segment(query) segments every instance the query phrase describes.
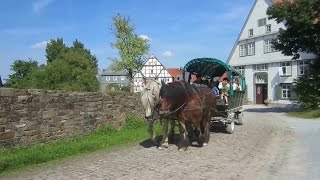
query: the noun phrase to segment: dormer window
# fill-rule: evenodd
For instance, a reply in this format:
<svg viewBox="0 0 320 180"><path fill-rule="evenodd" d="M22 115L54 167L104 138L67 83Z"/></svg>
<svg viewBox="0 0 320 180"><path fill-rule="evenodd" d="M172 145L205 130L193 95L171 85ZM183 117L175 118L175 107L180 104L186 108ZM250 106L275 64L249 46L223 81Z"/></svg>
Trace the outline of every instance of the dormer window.
<svg viewBox="0 0 320 180"><path fill-rule="evenodd" d="M266 18L262 18L264 19L259 19L258 22L258 27L265 26L266 24Z"/></svg>
<svg viewBox="0 0 320 180"><path fill-rule="evenodd" d="M271 31L271 24L267 25L266 26L266 33L270 33Z"/></svg>
<svg viewBox="0 0 320 180"><path fill-rule="evenodd" d="M253 29L249 29L248 32L249 37L252 37L253 35Z"/></svg>

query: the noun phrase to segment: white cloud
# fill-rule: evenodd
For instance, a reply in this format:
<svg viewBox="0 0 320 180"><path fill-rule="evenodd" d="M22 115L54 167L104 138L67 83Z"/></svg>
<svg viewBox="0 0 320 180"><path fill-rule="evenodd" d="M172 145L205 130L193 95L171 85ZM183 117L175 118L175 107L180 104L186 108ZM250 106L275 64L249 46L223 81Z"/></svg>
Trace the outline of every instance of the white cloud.
<svg viewBox="0 0 320 180"><path fill-rule="evenodd" d="M167 58L168 57L172 57L173 55L174 54L170 51L165 51L162 55Z"/></svg>
<svg viewBox="0 0 320 180"><path fill-rule="evenodd" d="M46 47L49 42L50 41L41 41L43 42L39 42L32 45L31 48L37 49L41 49L46 48Z"/></svg>
<svg viewBox="0 0 320 180"><path fill-rule="evenodd" d="M141 37L139 38L146 40L151 41L151 37L150 39L147 35L140 35L137 37Z"/></svg>
<svg viewBox="0 0 320 180"><path fill-rule="evenodd" d="M35 13L39 13L50 4L55 0L38 0L32 4L34 14Z"/></svg>

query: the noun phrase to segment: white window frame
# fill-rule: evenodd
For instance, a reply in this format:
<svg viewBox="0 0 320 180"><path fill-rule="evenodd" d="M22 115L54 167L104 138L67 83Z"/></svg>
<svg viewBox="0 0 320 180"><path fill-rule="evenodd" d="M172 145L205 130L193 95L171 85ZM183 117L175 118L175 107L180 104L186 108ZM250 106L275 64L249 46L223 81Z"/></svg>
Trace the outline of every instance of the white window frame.
<svg viewBox="0 0 320 180"><path fill-rule="evenodd" d="M253 66L253 70L256 71L267 71L268 69L268 64L256 64L254 65Z"/></svg>
<svg viewBox="0 0 320 180"><path fill-rule="evenodd" d="M110 81L110 76L106 76L106 81Z"/></svg>
<svg viewBox="0 0 320 180"><path fill-rule="evenodd" d="M291 76L292 74L292 62L281 62L280 65L280 69L281 67L280 71L280 73L281 71L280 76Z"/></svg>
<svg viewBox="0 0 320 180"><path fill-rule="evenodd" d="M288 99L292 98L292 85L290 84L281 84L281 95L282 99Z"/></svg>
<svg viewBox="0 0 320 180"><path fill-rule="evenodd" d="M121 76L120 78L123 82L125 80L125 76Z"/></svg>
<svg viewBox="0 0 320 180"><path fill-rule="evenodd" d="M251 37L253 36L253 29L249 29L248 32L248 36Z"/></svg>
<svg viewBox="0 0 320 180"><path fill-rule="evenodd" d="M264 40L264 53L270 53L275 52L275 50L272 43L272 39L266 39L268 40Z"/></svg>
<svg viewBox="0 0 320 180"><path fill-rule="evenodd" d="M266 25L266 33L270 33L271 31L271 24L267 24L269 25Z"/></svg>
<svg viewBox="0 0 320 180"><path fill-rule="evenodd" d="M255 55L255 42L251 43L248 43L247 46L247 54L248 56L252 56Z"/></svg>
<svg viewBox="0 0 320 180"><path fill-rule="evenodd" d="M248 56L247 55L247 45L245 44L241 45L239 45L239 53L240 57Z"/></svg>
<svg viewBox="0 0 320 180"><path fill-rule="evenodd" d="M297 72L298 76L304 75L307 71L308 73L309 67L309 63L305 60L301 60L297 61Z"/></svg>
<svg viewBox="0 0 320 180"><path fill-rule="evenodd" d="M263 19L259 19L258 22L258 27L265 26L266 24L266 18L261 18Z"/></svg>
<svg viewBox="0 0 320 180"><path fill-rule="evenodd" d="M245 66L237 66L233 67L238 71L240 71L238 72L244 76L245 74Z"/></svg>
<svg viewBox="0 0 320 180"><path fill-rule="evenodd" d="M117 76L113 76L113 81L117 81Z"/></svg>

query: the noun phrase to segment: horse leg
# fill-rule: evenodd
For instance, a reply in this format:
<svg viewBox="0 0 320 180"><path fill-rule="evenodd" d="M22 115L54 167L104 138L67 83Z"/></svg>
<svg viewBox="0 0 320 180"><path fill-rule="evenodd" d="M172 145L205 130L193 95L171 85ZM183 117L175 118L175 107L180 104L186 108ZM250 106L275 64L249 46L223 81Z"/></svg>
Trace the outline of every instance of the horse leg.
<svg viewBox="0 0 320 180"><path fill-rule="evenodd" d="M173 143L174 139L174 135L175 121L174 119L170 119L170 129L168 137L168 143Z"/></svg>
<svg viewBox="0 0 320 180"><path fill-rule="evenodd" d="M203 146L207 146L210 139L210 129L211 125L210 121L206 121L205 127L206 125L205 130L205 140L203 144Z"/></svg>
<svg viewBox="0 0 320 180"><path fill-rule="evenodd" d="M185 122L179 121L181 129L180 134L183 137L180 139L179 146L179 151L186 151L188 146L189 146L189 142L187 132L186 126Z"/></svg>
<svg viewBox="0 0 320 180"><path fill-rule="evenodd" d="M147 120L147 131L149 134L150 139L154 144L155 142L155 138L153 126L154 124L154 120L151 118Z"/></svg>
<svg viewBox="0 0 320 180"><path fill-rule="evenodd" d="M197 119L200 121L196 121L194 124L195 128L194 132L195 130L196 139L197 137L197 143L200 144L198 145L202 147L205 140L204 129L204 122L202 122L202 120L201 116L195 119Z"/></svg>
<svg viewBox="0 0 320 180"><path fill-rule="evenodd" d="M168 119L164 119L166 120L163 120L162 127L162 132L163 136L161 142L160 141L159 145L158 149L164 149L168 147L167 137L168 133Z"/></svg>

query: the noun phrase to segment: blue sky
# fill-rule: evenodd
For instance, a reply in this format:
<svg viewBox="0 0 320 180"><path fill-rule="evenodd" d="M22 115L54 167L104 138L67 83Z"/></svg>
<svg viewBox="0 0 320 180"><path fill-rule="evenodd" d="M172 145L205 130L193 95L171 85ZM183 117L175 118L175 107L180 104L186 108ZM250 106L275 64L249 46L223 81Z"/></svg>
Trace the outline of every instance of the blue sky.
<svg viewBox="0 0 320 180"><path fill-rule="evenodd" d="M112 17L119 13L130 17L136 28L136 34L147 36L150 40L150 54L154 54L166 67L181 67L190 60L197 57L214 57L222 60L226 60L255 0L227 0L223 1L207 0L200 1L184 0L163 0L159 1L137 0L120 0L116 1L106 0L96 0L92 1L84 0L2 0L0 7L0 74L4 80L11 73L10 66L15 59L33 59L45 64L45 46L47 41L54 38L63 38L66 44L70 45L74 39L78 39L97 56L100 69L106 68L110 63L109 57L117 57L117 52L109 45L115 40L110 29L112 25Z"/></svg>

